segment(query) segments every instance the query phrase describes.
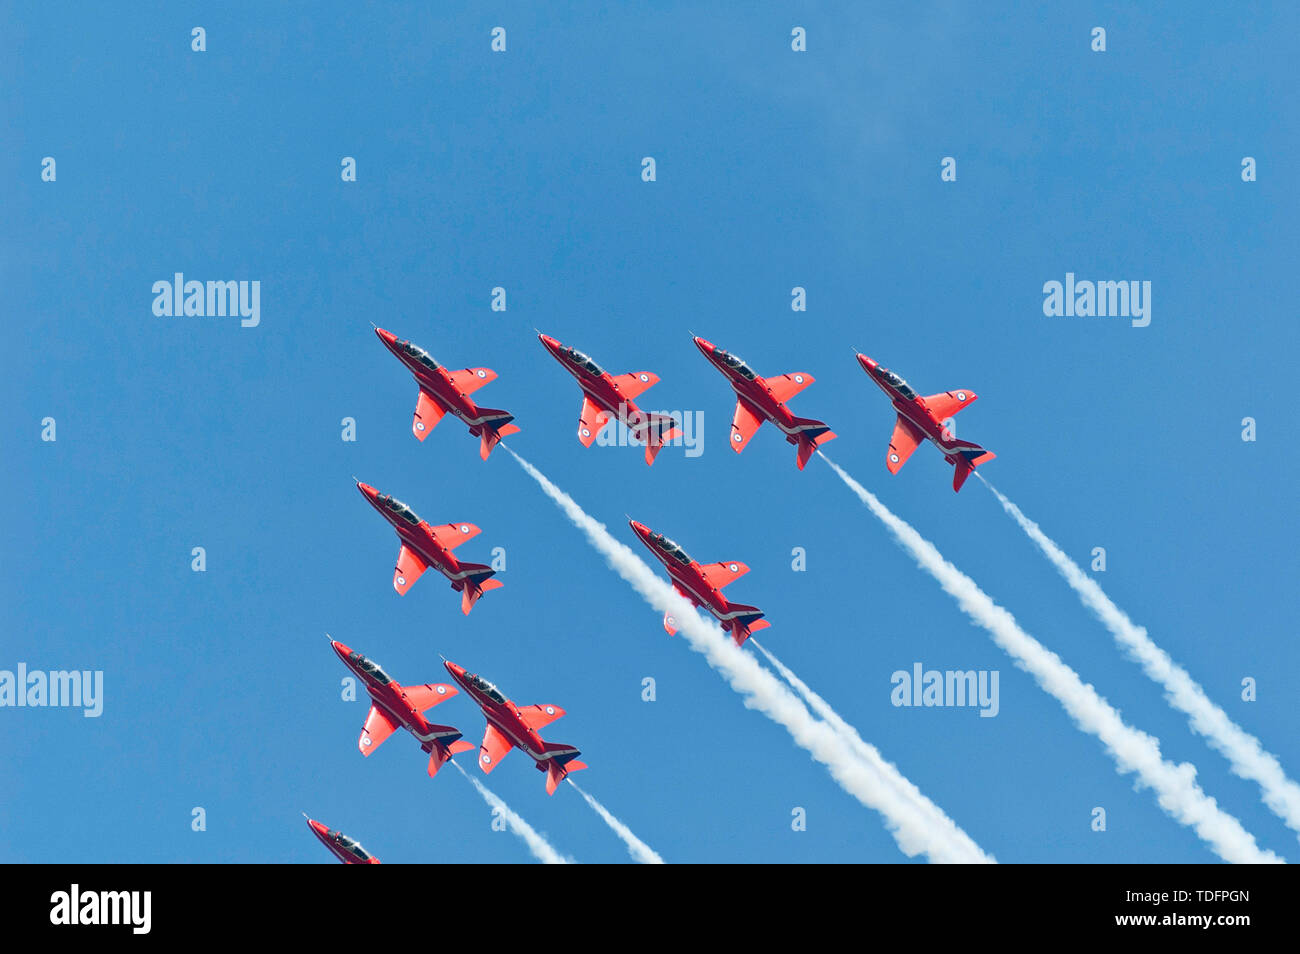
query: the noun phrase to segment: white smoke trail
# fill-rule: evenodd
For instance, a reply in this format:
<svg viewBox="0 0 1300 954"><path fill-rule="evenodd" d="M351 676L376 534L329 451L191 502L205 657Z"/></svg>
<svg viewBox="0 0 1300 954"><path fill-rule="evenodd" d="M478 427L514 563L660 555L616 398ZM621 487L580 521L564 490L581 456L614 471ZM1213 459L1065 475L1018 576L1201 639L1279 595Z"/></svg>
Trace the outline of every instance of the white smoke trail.
<svg viewBox="0 0 1300 954"><path fill-rule="evenodd" d="M1200 685L1149 637L1146 630L1132 621L1077 564L1013 503L988 482L983 481L1005 510L1040 549L1084 603L1141 666L1149 678L1162 686L1171 705L1188 716L1190 726L1228 759L1235 774L1258 783L1262 791L1264 803L1292 829L1300 833L1300 785L1289 779L1276 757L1263 749L1261 742L1233 722L1226 712L1209 699Z"/></svg>
<svg viewBox="0 0 1300 954"><path fill-rule="evenodd" d="M815 692L790 669L755 639L751 637L748 642L760 651L760 652L777 671L780 676L796 690L814 712L833 726L837 731L846 736L855 749L867 745L855 728L844 720L822 697Z"/></svg>
<svg viewBox="0 0 1300 954"><path fill-rule="evenodd" d="M1135 772L1139 784L1151 787L1157 793L1159 806L1174 819L1194 829L1222 859L1237 863L1279 863L1283 860L1270 851L1258 848L1253 836L1232 816L1223 811L1195 782L1196 768L1188 762L1177 766L1163 759L1157 739L1124 723L1118 712L1056 655L1022 630L1011 614L985 594L976 583L944 559L937 549L907 523L892 513L875 496L819 451L820 455L851 490L884 523L897 540L958 604L965 614L990 633L996 643L1064 707L1079 727L1101 739L1122 772Z"/></svg>
<svg viewBox="0 0 1300 954"><path fill-rule="evenodd" d="M934 804L925 797L871 746L864 743L866 755L859 755L833 727L813 717L806 706L750 655L740 650L718 627L704 621L697 612L628 547L622 544L531 464L507 447L508 451L623 578L655 609L673 614L686 641L744 697L745 706L759 710L784 727L798 744L829 769L834 780L864 805L880 813L901 850L910 857L923 853L934 862L993 862L990 858Z"/></svg>
<svg viewBox="0 0 1300 954"><path fill-rule="evenodd" d="M825 720L845 738L859 755L867 756L871 748L854 727L841 717L830 705L827 701L813 690L771 652L764 647L757 639L751 636L748 642L760 651L778 673L804 700L817 715ZM900 780L919 795L919 791L904 778Z"/></svg>
<svg viewBox="0 0 1300 954"><path fill-rule="evenodd" d="M649 846L640 840L628 827L609 812L602 804L580 787L570 777L565 780L579 792L588 804L625 843L632 858L641 864L664 864L662 857Z"/></svg>
<svg viewBox="0 0 1300 954"><path fill-rule="evenodd" d="M511 830L523 840L532 854L544 864L569 864L570 860L561 855L547 840L514 811L498 796L485 787L478 779L471 775L453 759L451 762L462 775L471 782L488 805L499 812L506 820Z"/></svg>

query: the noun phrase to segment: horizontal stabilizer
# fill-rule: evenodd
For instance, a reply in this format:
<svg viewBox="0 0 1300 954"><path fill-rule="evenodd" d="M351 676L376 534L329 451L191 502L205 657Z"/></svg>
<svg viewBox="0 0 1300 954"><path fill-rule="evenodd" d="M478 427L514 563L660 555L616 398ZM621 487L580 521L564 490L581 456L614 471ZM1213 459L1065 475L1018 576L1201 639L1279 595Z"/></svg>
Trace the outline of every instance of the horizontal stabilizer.
<svg viewBox="0 0 1300 954"><path fill-rule="evenodd" d="M481 413L489 417L478 427L481 441L480 455L483 460L487 460L491 452L502 438L519 432L520 428L512 423L513 416L504 411L488 410L481 410Z"/></svg>
<svg viewBox="0 0 1300 954"><path fill-rule="evenodd" d="M995 458L996 455L973 443L964 441L956 441L946 449L949 451L949 461L953 463L955 467L953 489L959 491L975 467Z"/></svg>
<svg viewBox="0 0 1300 954"><path fill-rule="evenodd" d="M734 621L745 624L750 625L763 618L763 612L756 607L744 604L730 603L727 606L727 614Z"/></svg>
<svg viewBox="0 0 1300 954"><path fill-rule="evenodd" d="M462 613L468 615L479 598L487 591L500 588L504 585L500 580L487 578L496 572L487 567L482 567L485 573L476 575L472 574L464 583L462 591Z"/></svg>
<svg viewBox="0 0 1300 954"><path fill-rule="evenodd" d="M759 619L749 623L738 622L729 630L733 640L738 647L743 645L746 640L757 631L771 627L771 623L764 619Z"/></svg>
<svg viewBox="0 0 1300 954"><path fill-rule="evenodd" d="M797 453L796 462L799 470L803 469L817 447L835 438L835 434L827 425L822 422L810 419L794 418L794 424L798 430Z"/></svg>
<svg viewBox="0 0 1300 954"><path fill-rule="evenodd" d="M463 752L473 750L475 746L457 737L456 740L447 745L447 739L441 739L435 742L429 747L430 755L427 772L430 777L434 777L442 766L454 755ZM447 729L451 727L434 726L435 730Z"/></svg>
<svg viewBox="0 0 1300 954"><path fill-rule="evenodd" d="M579 771L587 768L586 764L576 759L581 752L572 746L562 743L545 743L545 751L549 757L544 765L547 776L547 794L552 796L560 782L572 772Z"/></svg>

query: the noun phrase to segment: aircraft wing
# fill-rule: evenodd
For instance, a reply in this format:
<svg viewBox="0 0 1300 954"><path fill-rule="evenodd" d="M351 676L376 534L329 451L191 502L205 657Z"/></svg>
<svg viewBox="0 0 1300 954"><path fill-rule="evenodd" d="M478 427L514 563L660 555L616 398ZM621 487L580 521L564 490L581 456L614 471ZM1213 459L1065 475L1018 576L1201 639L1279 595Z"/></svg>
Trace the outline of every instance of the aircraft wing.
<svg viewBox="0 0 1300 954"><path fill-rule="evenodd" d="M478 761L482 770L486 773L490 773L512 748L512 743L489 722L480 749Z"/></svg>
<svg viewBox="0 0 1300 954"><path fill-rule="evenodd" d="M381 709L372 705L366 718L358 743L359 749L363 755L367 757L385 741L396 730L397 726Z"/></svg>
<svg viewBox="0 0 1300 954"><path fill-rule="evenodd" d="M446 549L451 550L477 535L481 532L480 528L470 523L453 523L430 528L430 532L438 543Z"/></svg>
<svg viewBox="0 0 1300 954"><path fill-rule="evenodd" d="M424 685L403 687L402 692L413 706L422 713L445 701L458 693L457 687L446 684L426 684Z"/></svg>
<svg viewBox="0 0 1300 954"><path fill-rule="evenodd" d="M450 382L463 394L468 396L497 377L496 373L490 369L484 368L469 368L449 373Z"/></svg>
<svg viewBox="0 0 1300 954"><path fill-rule="evenodd" d="M608 413L598 407L585 393L580 416L580 421L578 432L581 443L586 447L590 447L598 434L608 421L609 417Z"/></svg>
<svg viewBox="0 0 1300 954"><path fill-rule="evenodd" d="M898 415L891 439L887 459L887 468L891 474L896 473L901 469L912 453L924 438L924 434L902 415Z"/></svg>
<svg viewBox="0 0 1300 954"><path fill-rule="evenodd" d="M700 570L706 582L711 586L718 588L724 587L749 571L748 566L738 561L725 561L701 566Z"/></svg>
<svg viewBox="0 0 1300 954"><path fill-rule="evenodd" d="M400 549L393 580L393 586L400 595L404 595L419 577L428 567L414 551L403 544Z"/></svg>
<svg viewBox="0 0 1300 954"><path fill-rule="evenodd" d="M965 390L954 390L922 398L926 405L940 422L950 417L977 399L977 395L973 391Z"/></svg>
<svg viewBox="0 0 1300 954"><path fill-rule="evenodd" d="M812 375L802 372L792 372L783 375L762 379L764 384L770 389L773 396L776 400L783 403L800 392L815 381Z"/></svg>
<svg viewBox="0 0 1300 954"><path fill-rule="evenodd" d="M676 618L671 611L665 613L663 620L664 629L670 636L677 634L677 622ZM687 600L694 606L699 606L699 601L674 580L672 585L677 594Z"/></svg>
<svg viewBox="0 0 1300 954"><path fill-rule="evenodd" d="M750 439L762 424L763 419L753 412L743 401L738 399L733 419L731 434L731 447L738 453L744 449Z"/></svg>
<svg viewBox="0 0 1300 954"><path fill-rule="evenodd" d="M446 411L427 390L420 387L412 424L412 432L422 442L428 434L438 423Z"/></svg>
<svg viewBox="0 0 1300 954"><path fill-rule="evenodd" d="M524 722L532 729L539 730L565 715L565 710L557 706L546 704L540 704L520 707L520 714Z"/></svg>
<svg viewBox="0 0 1300 954"><path fill-rule="evenodd" d="M633 400L649 388L658 382L658 376L652 373L643 371L613 376L611 378L612 382L617 388L620 394L629 400Z"/></svg>

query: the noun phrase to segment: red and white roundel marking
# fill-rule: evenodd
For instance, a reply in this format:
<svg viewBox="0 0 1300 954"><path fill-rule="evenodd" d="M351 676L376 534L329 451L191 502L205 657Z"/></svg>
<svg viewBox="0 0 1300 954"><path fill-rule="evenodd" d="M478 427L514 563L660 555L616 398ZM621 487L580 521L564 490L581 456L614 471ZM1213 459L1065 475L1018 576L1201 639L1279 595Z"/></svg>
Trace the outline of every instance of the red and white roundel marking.
<svg viewBox="0 0 1300 954"><path fill-rule="evenodd" d="M676 622L675 617L671 616L667 616L667 621L669 625L675 626Z"/></svg>
<svg viewBox="0 0 1300 954"><path fill-rule="evenodd" d="M800 374L796 374L794 377L794 381L797 383L803 383L804 377Z"/></svg>
<svg viewBox="0 0 1300 954"><path fill-rule="evenodd" d="M372 742L371 738L367 735L363 735L362 740L362 744L365 746L371 746Z"/></svg>
<svg viewBox="0 0 1300 954"><path fill-rule="evenodd" d="M898 455L894 453L890 453L889 456L890 462L897 463L899 459Z"/></svg>
<svg viewBox="0 0 1300 954"><path fill-rule="evenodd" d="M416 423L416 429L420 431L425 430L425 424L421 421Z"/></svg>
<svg viewBox="0 0 1300 954"><path fill-rule="evenodd" d="M469 525L461 525L460 529L463 534L469 534Z"/></svg>
<svg viewBox="0 0 1300 954"><path fill-rule="evenodd" d="M405 577L399 575L396 580L398 585L405 585L406 581Z"/></svg>
<svg viewBox="0 0 1300 954"><path fill-rule="evenodd" d="M586 437L590 436L590 430L585 427L581 427L580 432L581 436Z"/></svg>
<svg viewBox="0 0 1300 954"><path fill-rule="evenodd" d="M484 753L481 756L481 762L484 764L491 764L491 758L488 754Z"/></svg>
<svg viewBox="0 0 1300 954"><path fill-rule="evenodd" d="M639 375L639 379L643 382L647 382L649 379L649 375L643 373Z"/></svg>
<svg viewBox="0 0 1300 954"><path fill-rule="evenodd" d="M731 563L729 566L729 570L734 573L734 572L738 572L739 568L736 563Z"/></svg>
<svg viewBox="0 0 1300 954"><path fill-rule="evenodd" d="M743 436L738 432L732 434L733 442L740 442L743 440Z"/></svg>
<svg viewBox="0 0 1300 954"><path fill-rule="evenodd" d="M957 392L956 396L959 401L965 401L967 396L965 392Z"/></svg>
<svg viewBox="0 0 1300 954"><path fill-rule="evenodd" d="M485 378L486 374L485 370L479 369L476 373L479 378Z"/></svg>
<svg viewBox="0 0 1300 954"><path fill-rule="evenodd" d="M446 686L442 685L438 685L436 688L436 692L441 695L445 694L447 690Z"/></svg>
<svg viewBox="0 0 1300 954"><path fill-rule="evenodd" d="M545 706L545 712L549 715L554 714L555 710L553 706Z"/></svg>

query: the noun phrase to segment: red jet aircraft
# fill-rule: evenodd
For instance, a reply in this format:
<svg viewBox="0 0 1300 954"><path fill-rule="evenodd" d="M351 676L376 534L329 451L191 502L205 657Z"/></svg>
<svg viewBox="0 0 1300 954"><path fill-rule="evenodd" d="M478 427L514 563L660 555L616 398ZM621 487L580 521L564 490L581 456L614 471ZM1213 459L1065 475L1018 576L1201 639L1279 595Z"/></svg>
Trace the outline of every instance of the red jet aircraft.
<svg viewBox="0 0 1300 954"><path fill-rule="evenodd" d="M680 433L676 419L667 415L645 413L638 408L633 400L660 380L654 373L642 371L614 376L606 372L589 357L549 336L539 333L539 338L546 348L577 380L584 394L577 436L585 447L589 447L610 420L620 420L631 432L633 437L646 445L646 463L651 465L664 444Z"/></svg>
<svg viewBox="0 0 1300 954"><path fill-rule="evenodd" d="M481 438L480 457L486 461L491 451L502 438L520 431L519 427L511 423L514 417L506 411L480 407L468 396L496 378L496 372L486 368L470 368L451 372L440 365L423 349L409 341L399 339L389 331L375 327L376 334L390 351L412 372L419 387L417 403L412 424L412 432L422 442L446 413L450 412L467 425L471 434Z"/></svg>
<svg viewBox="0 0 1300 954"><path fill-rule="evenodd" d="M452 676L481 708L487 721L486 733L479 751L479 765L485 773L490 773L512 748L519 748L535 760L537 769L546 773L548 795L552 794L569 773L587 768L587 764L576 760L580 751L569 744L544 742L538 731L566 714L564 709L551 705L535 705L519 707L509 700L491 683L456 664L448 661L445 666Z"/></svg>
<svg viewBox="0 0 1300 954"><path fill-rule="evenodd" d="M381 864L380 860L370 854L356 841L338 831L332 830L325 825L308 817L307 821L313 833L331 852L338 860L346 864Z"/></svg>
<svg viewBox="0 0 1300 954"><path fill-rule="evenodd" d="M747 565L738 561L728 561L703 565L695 561L674 541L634 520L630 520L630 525L640 539L664 565L673 581L674 589L696 607L703 607L719 620L724 630L730 634L738 647L754 632L770 626L757 607L727 601L722 594L722 589L749 571ZM677 632L675 618L669 613L664 616L664 628L671 636Z"/></svg>
<svg viewBox="0 0 1300 954"><path fill-rule="evenodd" d="M784 403L815 381L808 373L794 372L766 379L760 377L741 359L718 348L704 338L696 336L692 339L709 361L723 373L737 394L737 402L731 430L731 447L739 454L764 421L771 421L783 432L788 442L797 446L796 464L801 471L816 448L836 436L824 422L796 417Z"/></svg>
<svg viewBox="0 0 1300 954"><path fill-rule="evenodd" d="M928 439L942 451L948 463L955 467L953 487L958 492L976 466L993 459L996 455L973 443L956 439L943 422L978 398L972 390L957 390L921 397L898 375L861 353L855 353L857 360L870 377L890 398L898 413L887 456L887 468L892 475L899 471L922 440Z"/></svg>
<svg viewBox="0 0 1300 954"><path fill-rule="evenodd" d="M331 645L347 667L361 679L372 702L358 741L358 748L367 758L399 727L407 729L421 744L422 749L430 755L428 774L432 778L451 756L474 748L471 744L462 740L462 734L453 727L429 723L423 713L457 694L458 690L453 686L445 684L428 684L416 686L401 686L377 664L338 641L331 640Z"/></svg>
<svg viewBox="0 0 1300 954"><path fill-rule="evenodd" d="M432 565L450 581L452 589L462 592L462 612L467 615L484 592L504 586L501 581L490 579L496 571L486 565L458 561L450 551L481 532L480 528L470 523L456 523L434 527L423 521L406 505L392 496L381 494L373 487L358 481L357 486L366 498L393 526L402 542L392 585L403 596L423 572Z"/></svg>

